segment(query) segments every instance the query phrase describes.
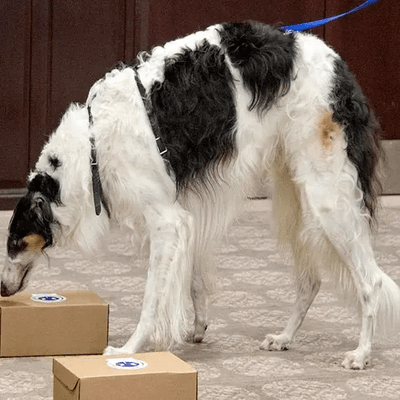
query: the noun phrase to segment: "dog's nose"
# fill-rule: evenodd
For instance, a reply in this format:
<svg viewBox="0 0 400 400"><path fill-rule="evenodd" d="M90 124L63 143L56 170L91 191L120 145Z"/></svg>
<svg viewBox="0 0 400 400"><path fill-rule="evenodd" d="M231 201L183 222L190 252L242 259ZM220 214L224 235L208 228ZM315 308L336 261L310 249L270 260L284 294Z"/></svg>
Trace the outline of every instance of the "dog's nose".
<svg viewBox="0 0 400 400"><path fill-rule="evenodd" d="M4 284L5 283L1 282L1 295L2 297L6 297L10 296L10 293L7 288Z"/></svg>

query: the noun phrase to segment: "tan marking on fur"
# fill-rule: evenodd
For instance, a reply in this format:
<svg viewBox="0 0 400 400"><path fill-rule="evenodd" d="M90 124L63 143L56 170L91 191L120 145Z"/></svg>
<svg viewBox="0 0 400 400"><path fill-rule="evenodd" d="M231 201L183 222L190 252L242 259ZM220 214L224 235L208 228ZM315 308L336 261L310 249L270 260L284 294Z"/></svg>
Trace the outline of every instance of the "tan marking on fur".
<svg viewBox="0 0 400 400"><path fill-rule="evenodd" d="M327 110L323 115L319 121L318 128L318 132L322 146L323 148L328 149L332 148L333 142L337 139L342 137L342 132L340 126L332 120L332 112Z"/></svg>
<svg viewBox="0 0 400 400"><path fill-rule="evenodd" d="M23 239L26 244L27 244L27 248L29 251L40 252L41 252L45 244L45 240L44 239L41 235L35 234L30 234Z"/></svg>

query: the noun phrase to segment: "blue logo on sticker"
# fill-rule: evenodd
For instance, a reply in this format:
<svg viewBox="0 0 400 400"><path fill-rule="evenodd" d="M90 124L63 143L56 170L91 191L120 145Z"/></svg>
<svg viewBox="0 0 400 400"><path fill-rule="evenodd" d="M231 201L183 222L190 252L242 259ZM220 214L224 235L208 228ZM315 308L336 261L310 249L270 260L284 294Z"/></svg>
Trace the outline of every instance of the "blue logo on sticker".
<svg viewBox="0 0 400 400"><path fill-rule="evenodd" d="M58 297L54 296L40 296L42 297L38 297L38 300L52 302L50 301L55 301L59 299Z"/></svg>
<svg viewBox="0 0 400 400"><path fill-rule="evenodd" d="M32 294L31 299L36 302L48 303L52 303L61 302L66 300L66 297L53 293L51 294Z"/></svg>
<svg viewBox="0 0 400 400"><path fill-rule="evenodd" d="M136 370L141 369L147 367L147 363L141 360L136 359L131 357L126 357L128 358L121 358L107 359L107 365L111 368L117 369L132 370Z"/></svg>
<svg viewBox="0 0 400 400"><path fill-rule="evenodd" d="M136 368L140 366L140 363L131 361L121 361L116 363L116 366L123 368Z"/></svg>

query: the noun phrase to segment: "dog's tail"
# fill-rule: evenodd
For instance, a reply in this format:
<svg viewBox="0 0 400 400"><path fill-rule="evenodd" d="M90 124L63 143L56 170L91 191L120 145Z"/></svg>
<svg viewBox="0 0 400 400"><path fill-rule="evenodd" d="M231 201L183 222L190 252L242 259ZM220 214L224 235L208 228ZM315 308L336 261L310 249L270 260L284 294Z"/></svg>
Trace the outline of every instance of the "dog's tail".
<svg viewBox="0 0 400 400"><path fill-rule="evenodd" d="M382 283L379 293L377 308L377 326L376 326L378 333L389 333L400 327L400 287L386 274L383 271L379 270Z"/></svg>
<svg viewBox="0 0 400 400"><path fill-rule="evenodd" d="M374 263L366 272L365 280L372 289L368 296L376 296L374 303L375 307L372 311L375 317L375 332L378 334L390 334L396 331L400 326L400 287L383 271ZM329 272L333 278L336 288L348 305L353 305L357 307L361 307L358 290L359 289L355 283L348 267L342 261L335 251L330 245L324 248L330 250L330 258L333 262Z"/></svg>
<svg viewBox="0 0 400 400"><path fill-rule="evenodd" d="M375 307L372 311L375 316L375 333L384 335L394 333L400 326L400 287L383 271L375 264L368 272L368 276L364 277L372 289L370 296L376 296ZM339 292L341 292L344 298L349 305L356 305L360 307L359 295L349 270L338 258L337 260L336 267L333 272L337 272L333 276Z"/></svg>

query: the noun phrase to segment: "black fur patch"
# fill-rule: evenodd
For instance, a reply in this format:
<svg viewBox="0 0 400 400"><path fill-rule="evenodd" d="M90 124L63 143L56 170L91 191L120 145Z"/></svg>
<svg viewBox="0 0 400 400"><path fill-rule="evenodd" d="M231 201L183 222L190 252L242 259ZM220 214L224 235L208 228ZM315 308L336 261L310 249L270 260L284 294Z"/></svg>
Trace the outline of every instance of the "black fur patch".
<svg viewBox="0 0 400 400"><path fill-rule="evenodd" d="M342 125L345 131L347 142L347 154L350 160L355 166L358 172L359 186L363 192L363 198L365 206L373 220L376 206L378 193L381 189L381 185L377 178L376 168L382 152L380 144L379 126L373 112L369 106L365 97L353 74L349 70L345 62L341 59L337 59L334 64L334 68L335 77L333 89L331 94L333 115L334 121Z"/></svg>
<svg viewBox="0 0 400 400"><path fill-rule="evenodd" d="M54 171L58 168L61 167L62 164L58 157L54 155L48 157L48 160L51 166L53 167Z"/></svg>
<svg viewBox="0 0 400 400"><path fill-rule="evenodd" d="M27 246L23 241L23 238L31 234L37 234L43 237L45 242L44 248L53 245L53 227L58 224L53 215L49 201L45 197L37 196L30 192L27 195L20 199L14 211L14 213L9 226L9 234L7 244L8 253L10 257L14 257Z"/></svg>
<svg viewBox="0 0 400 400"><path fill-rule="evenodd" d="M255 108L260 112L268 111L279 97L288 93L292 79L294 61L296 56L295 38L293 34L284 34L278 29L259 23L235 23L233 24L223 24L223 29L220 33L222 42L233 65L240 70L245 87L252 94L252 100L249 106L249 111Z"/></svg>
<svg viewBox="0 0 400 400"><path fill-rule="evenodd" d="M39 173L28 183L28 193L22 198L18 202L9 225L9 234L7 244L8 253L10 257L14 257L27 246L22 239L31 234L37 234L42 236L45 241L45 247L53 245L53 227L59 224L54 218L51 208L51 202L61 205L59 189L59 183L46 173Z"/></svg>
<svg viewBox="0 0 400 400"><path fill-rule="evenodd" d="M198 183L207 185L207 181L212 178L212 173L216 173L219 164L230 160L235 153L234 131L236 120L236 112L232 88L232 76L225 62L225 56L219 47L211 45L205 40L195 51L188 49L166 61L164 82L153 85L150 95L152 106L152 118L156 119L160 129L160 135L168 151L166 157L175 175L177 191L181 191L194 186Z"/></svg>
<svg viewBox="0 0 400 400"><path fill-rule="evenodd" d="M60 189L59 182L46 173L39 173L28 183L28 192L39 192L47 198L49 202L53 202L59 205L61 204L60 195Z"/></svg>

